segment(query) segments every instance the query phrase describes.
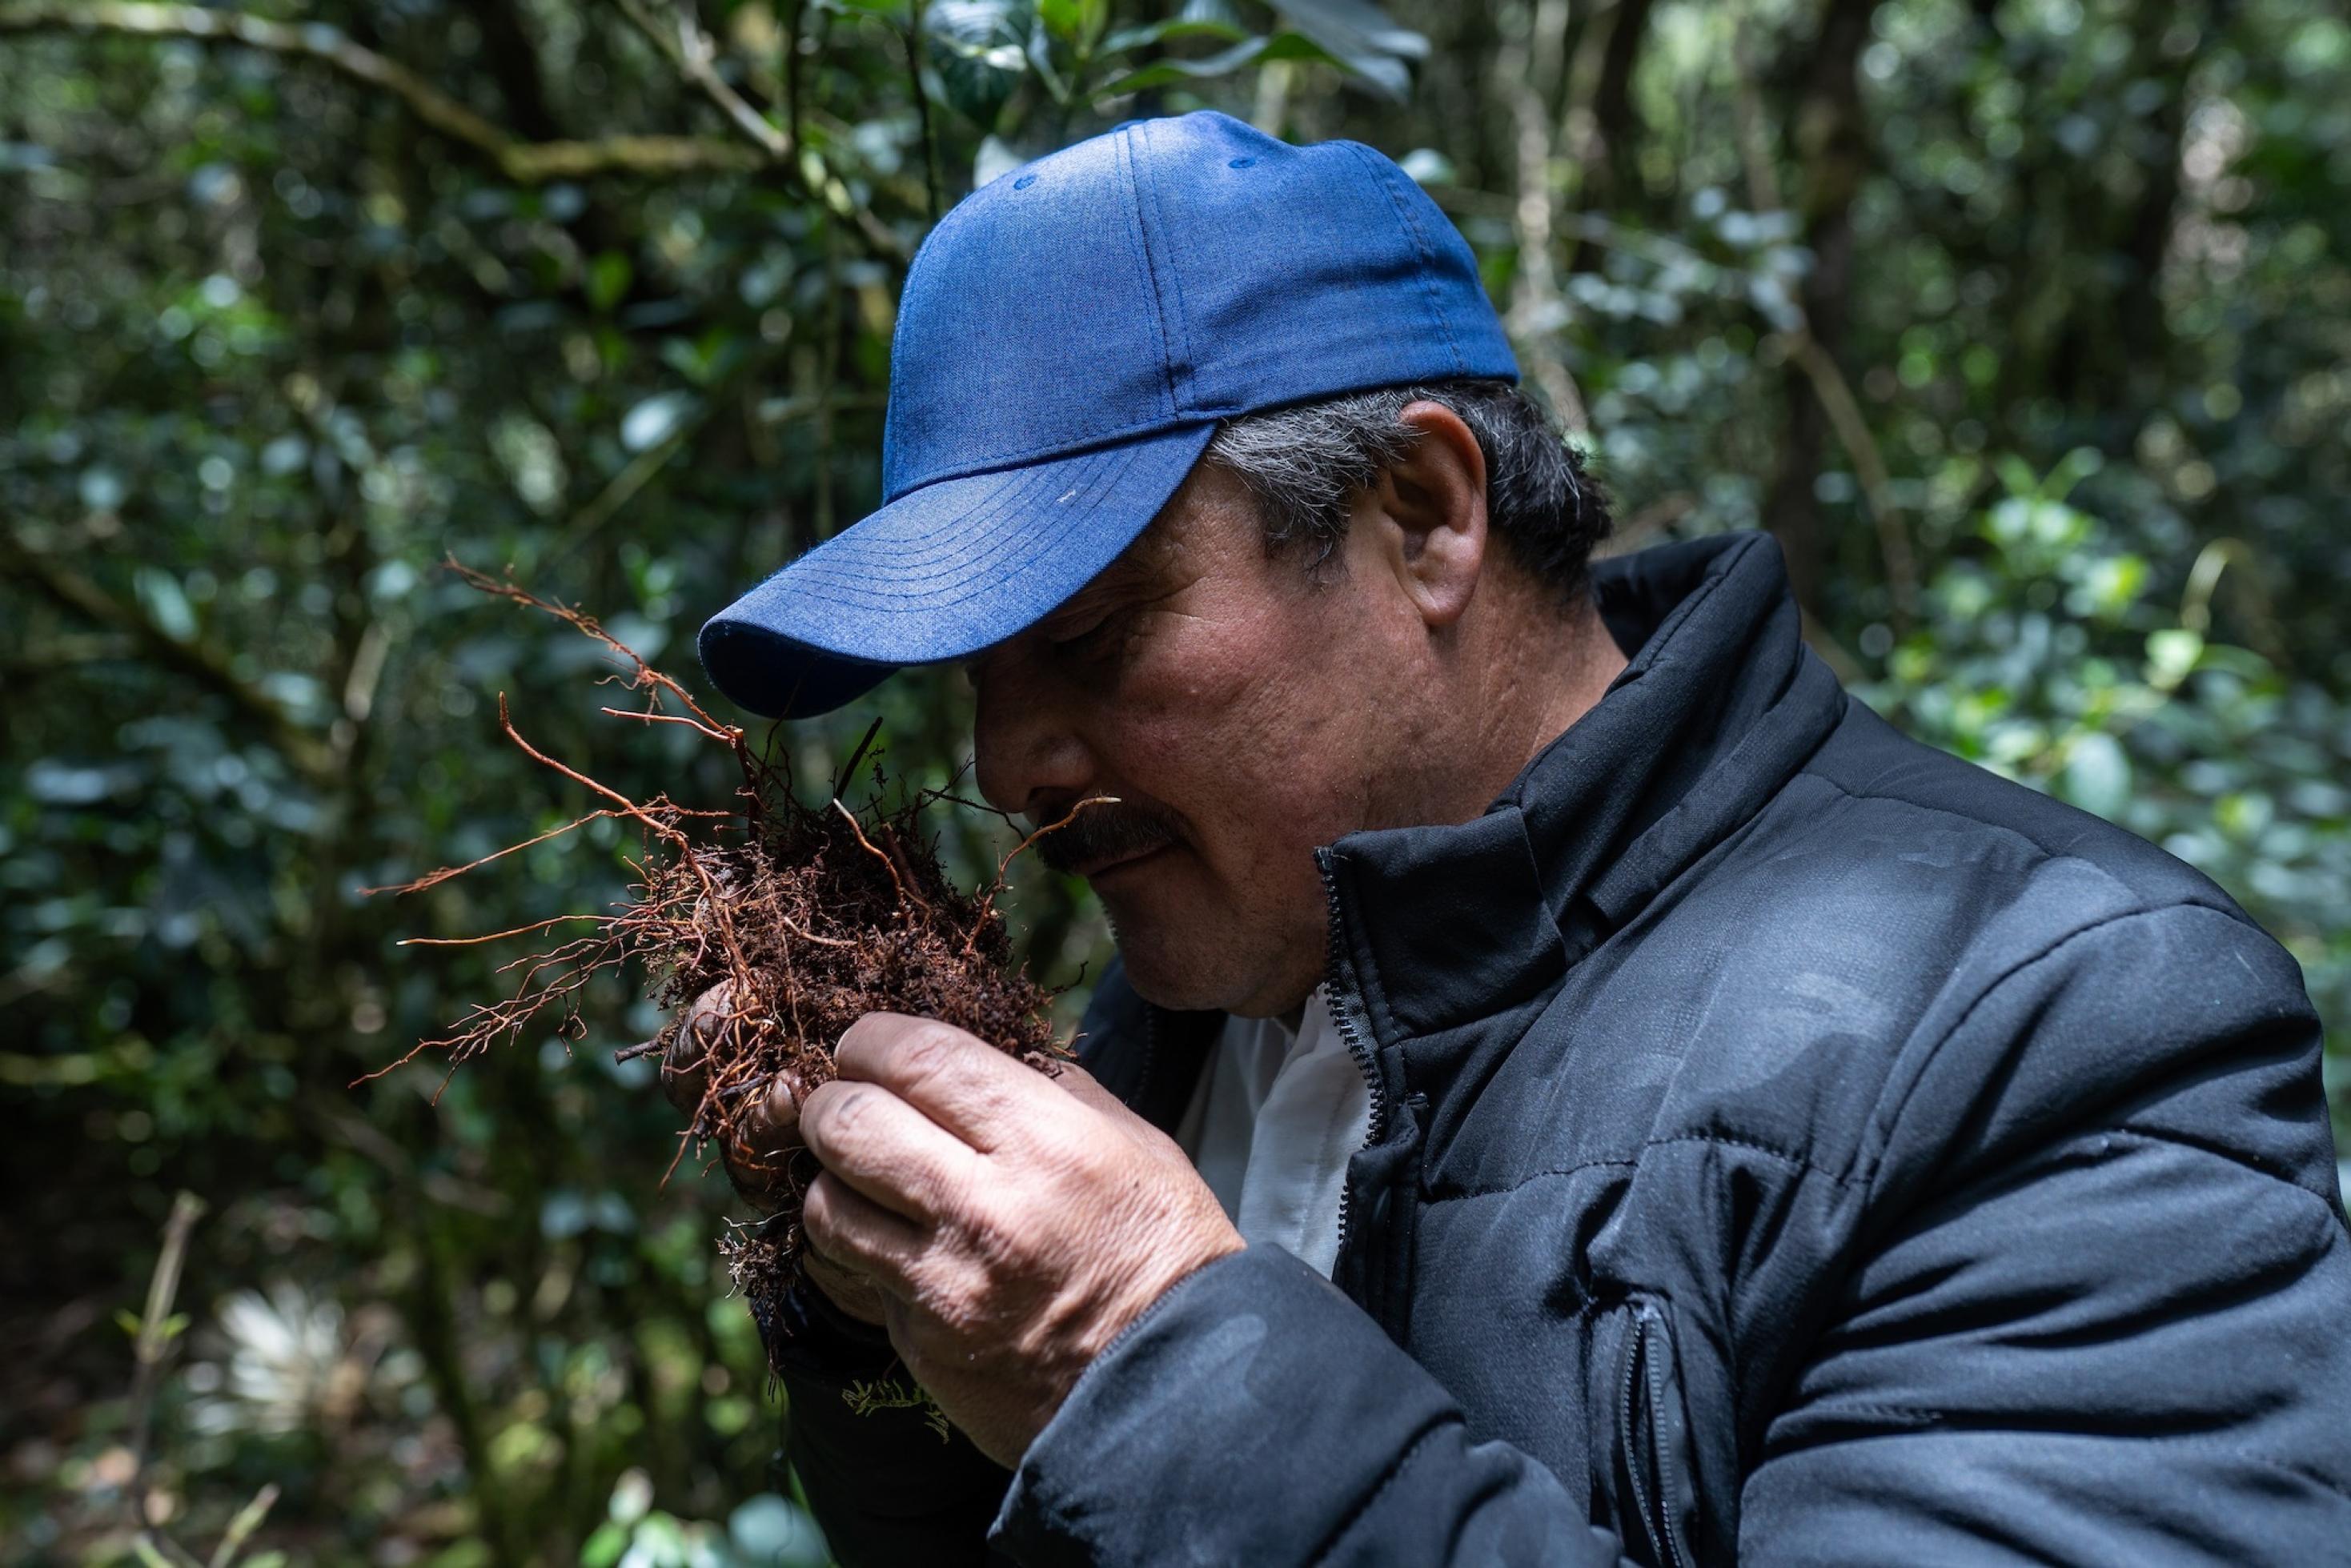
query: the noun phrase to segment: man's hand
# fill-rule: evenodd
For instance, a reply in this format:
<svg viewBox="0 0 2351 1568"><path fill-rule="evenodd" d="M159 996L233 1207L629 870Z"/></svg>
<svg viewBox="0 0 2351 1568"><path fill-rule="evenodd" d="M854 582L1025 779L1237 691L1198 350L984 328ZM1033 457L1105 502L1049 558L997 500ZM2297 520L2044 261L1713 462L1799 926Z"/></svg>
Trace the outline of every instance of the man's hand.
<svg viewBox="0 0 2351 1568"><path fill-rule="evenodd" d="M786 1074L769 1085L737 1119L733 1136L720 1144L721 1161L737 1194L765 1215L780 1207L788 1157L800 1146L799 1082ZM661 1074L664 1093L682 1115L692 1116L699 1107L707 1084L705 1059L711 1045L722 1036L731 1019L731 983L723 982L695 998L664 1055ZM872 1281L810 1251L802 1262L810 1280L845 1314L872 1325L884 1322L881 1292Z"/></svg>
<svg viewBox="0 0 2351 1568"><path fill-rule="evenodd" d="M826 1169L807 1194L803 1224L812 1255L877 1283L892 1341L905 1366L984 1453L1010 1468L1056 1412L1081 1373L1128 1323L1186 1274L1244 1245L1217 1200L1176 1145L1073 1065L1049 1078L963 1031L935 1021L876 1012L853 1024L836 1047L839 1080L816 1088L799 1107L799 1132Z"/></svg>

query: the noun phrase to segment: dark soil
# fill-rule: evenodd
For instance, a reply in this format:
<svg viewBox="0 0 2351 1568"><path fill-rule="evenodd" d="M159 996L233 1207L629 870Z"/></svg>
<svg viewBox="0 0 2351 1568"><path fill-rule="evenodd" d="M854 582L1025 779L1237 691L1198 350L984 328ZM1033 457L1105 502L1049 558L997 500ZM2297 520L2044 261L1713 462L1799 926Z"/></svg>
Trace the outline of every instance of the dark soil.
<svg viewBox="0 0 2351 1568"><path fill-rule="evenodd" d="M641 707L605 711L638 722L684 724L734 752L744 782L726 809L683 808L665 795L637 802L535 747L516 730L500 698L500 727L515 745L604 802L550 838L600 818L628 819L643 830L643 850L629 900L607 915L585 917L593 929L503 967L520 979L512 997L474 1008L444 1037L418 1044L393 1067L438 1051L455 1066L495 1045L553 1030L571 1040L585 1032L579 1002L589 979L607 970L626 969L674 1019L657 1040L619 1053L622 1058L667 1051L690 1005L723 985L718 1019L699 1023L705 1089L684 1130L680 1150L724 1150L739 1184L766 1192L776 1211L761 1223L737 1228L719 1243L735 1282L764 1325L799 1269L800 1199L817 1170L804 1149L772 1169L746 1147L738 1124L780 1077L803 1093L833 1077L832 1044L863 1013L891 1011L943 1019L1047 1071L1065 1051L1053 1039L1050 994L1016 962L995 886L975 894L952 885L922 821L946 797L922 794L885 810L876 768L873 800L855 810L835 798L815 807L796 799L783 772L747 745L743 729L714 720L685 691L605 633L593 618L451 563L476 589L543 611L603 643L632 665ZM443 870L389 892L413 892L477 869L524 845ZM419 939L415 945L449 946L514 939L558 922L473 938ZM872 729L841 773L852 777L875 736Z"/></svg>

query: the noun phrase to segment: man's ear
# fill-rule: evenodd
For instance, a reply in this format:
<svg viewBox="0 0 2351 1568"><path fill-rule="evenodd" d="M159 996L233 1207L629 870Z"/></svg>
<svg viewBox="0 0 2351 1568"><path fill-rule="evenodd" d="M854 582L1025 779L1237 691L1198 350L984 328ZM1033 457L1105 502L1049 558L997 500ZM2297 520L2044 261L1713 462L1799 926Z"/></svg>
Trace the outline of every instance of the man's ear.
<svg viewBox="0 0 2351 1568"><path fill-rule="evenodd" d="M1486 458L1475 436L1457 413L1436 402L1421 401L1405 405L1397 418L1419 434L1409 453L1382 474L1368 494L1378 546L1385 562L1432 630L1452 625L1468 607L1485 566L1489 549Z"/></svg>

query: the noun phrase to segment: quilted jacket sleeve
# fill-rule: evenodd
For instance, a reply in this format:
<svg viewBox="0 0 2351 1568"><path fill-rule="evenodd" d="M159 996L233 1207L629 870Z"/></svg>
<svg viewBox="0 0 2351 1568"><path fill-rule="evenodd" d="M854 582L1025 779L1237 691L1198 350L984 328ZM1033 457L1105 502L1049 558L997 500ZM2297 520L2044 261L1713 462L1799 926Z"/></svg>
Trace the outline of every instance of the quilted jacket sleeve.
<svg viewBox="0 0 2351 1568"><path fill-rule="evenodd" d="M1887 1095L1867 1205L1847 1254L1822 1269L1826 1322L1758 1441L1740 1500L1740 1558L1746 1563L2314 1562L2336 1558L2351 1534L2351 1261L2316 1072L2317 1030L2290 957L2231 910L2185 905L2116 917L2052 945L1991 985ZM1590 1524L1590 1500L1518 1450L1474 1438L1451 1397L1330 1285L1277 1250L1253 1249L1210 1265L1177 1287L1092 1368L1020 1465L996 1525L998 1542L1029 1564L1181 1561L1281 1563L1614 1563L1619 1547Z"/></svg>
<svg viewBox="0 0 2351 1568"><path fill-rule="evenodd" d="M1321 1275L1278 1248L1252 1248L1210 1264L1174 1287L1083 1374L1067 1402L1024 1457L996 1526L998 1542L1029 1568L1174 1563L1281 1564L1616 1564L1614 1538L1592 1529L1588 1501L1519 1449L1471 1437L1461 1409L1436 1381Z"/></svg>
<svg viewBox="0 0 2351 1568"><path fill-rule="evenodd" d="M1740 1500L1740 1556L1745 1563L2310 1563L2342 1559L2351 1531L2351 1257L2318 1075L2319 1032L2291 957L2231 910L2183 904L2113 917L2029 956L1982 995L1880 1109L1884 1146L1868 1198L1871 1221L1810 1358L1770 1423Z"/></svg>

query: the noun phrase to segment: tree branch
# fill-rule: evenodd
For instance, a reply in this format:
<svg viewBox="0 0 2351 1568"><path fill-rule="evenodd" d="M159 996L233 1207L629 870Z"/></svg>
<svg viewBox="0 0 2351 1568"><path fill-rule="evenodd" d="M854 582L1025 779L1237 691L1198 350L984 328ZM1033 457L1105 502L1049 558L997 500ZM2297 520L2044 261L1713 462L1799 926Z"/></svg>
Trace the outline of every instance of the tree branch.
<svg viewBox="0 0 2351 1568"><path fill-rule="evenodd" d="M1531 362L1531 378L1571 437L1587 434L1590 420L1561 346L1568 316L1558 294L1552 255L1555 213L1552 185L1553 147L1550 116L1535 80L1543 64L1536 71L1499 70L1511 80L1506 89L1512 110L1517 191L1511 214L1517 240L1518 262L1506 325Z"/></svg>
<svg viewBox="0 0 2351 1568"><path fill-rule="evenodd" d="M191 1232L207 1207L195 1194L183 1189L175 1196L137 1331L134 1349L135 1371L129 1400L129 1446L132 1458L132 1479L123 1490L133 1524L142 1524L154 1396L165 1359L185 1322L172 1323L172 1313Z"/></svg>
<svg viewBox="0 0 2351 1568"><path fill-rule="evenodd" d="M766 162L798 177L802 187L855 229L876 256L903 263L910 255L907 246L867 209L856 204L843 182L830 170L821 154L798 139L798 111L789 110L790 129L778 128L726 81L716 70L716 46L685 10L680 9L673 35L639 0L615 0L618 6L692 87L704 95L757 145Z"/></svg>
<svg viewBox="0 0 2351 1568"><path fill-rule="evenodd" d="M123 601L81 573L30 549L11 534L0 530L0 560L12 579L26 582L64 609L108 629L129 634L139 651L226 699L235 709L260 722L277 748L298 771L313 783L331 782L334 771L329 752L319 737L298 726L281 705L235 674L228 654L202 639L179 640L135 606Z"/></svg>
<svg viewBox="0 0 2351 1568"><path fill-rule="evenodd" d="M1809 193L1802 214L1817 264L1804 287L1791 289L1785 298L1793 320L1778 334L1789 359L1804 378L1852 465L1868 503L1891 602L1889 620L1899 635L1917 610L1919 574L1903 512L1894 496L1889 470L1830 342L1843 334L1824 331L1819 312L1804 295L1823 288L1830 272L1843 289L1843 266L1828 267L1823 230L1833 225L1850 246L1849 209L1860 175L1859 159L1847 156L1834 181L1818 178L1819 157L1806 160L1822 189ZM1731 53L1739 141L1752 208L1760 215L1786 211L1771 155L1750 47L1749 17L1742 9L1736 17ZM1816 56L1812 64L1823 85L1816 96L1832 89L1845 95L1844 109L1853 110L1851 89L1859 43L1876 0L1833 0L1828 26L1835 23L1844 42L1829 61ZM1796 559L1792 547L1790 565L1802 598L1809 597L1812 561ZM1824 110L1811 113L1813 121L1837 118ZM1799 455L1805 444L1792 439L1789 456Z"/></svg>
<svg viewBox="0 0 2351 1568"><path fill-rule="evenodd" d="M1917 609L1918 571L1899 504L1895 498L1890 474L1846 376L1807 324L1783 335L1790 358L1806 377L1852 463L1872 514L1892 601L1894 625L1902 628Z"/></svg>
<svg viewBox="0 0 2351 1568"><path fill-rule="evenodd" d="M516 138L407 68L357 43L342 31L322 24L290 24L186 5L137 3L133 0L0 0L0 34L62 30L241 44L269 52L316 60L359 82L390 92L430 128L488 157L507 178L523 185L606 172L659 174L750 169L763 161L757 152L727 142L700 138L657 135L618 135L584 141L525 141Z"/></svg>
<svg viewBox="0 0 2351 1568"><path fill-rule="evenodd" d="M790 133L778 128L721 78L715 68L716 47L688 13L679 12L673 28L664 28L639 0L616 0L619 7L692 86L703 93L773 162L789 159L795 148Z"/></svg>
<svg viewBox="0 0 2351 1568"><path fill-rule="evenodd" d="M922 147L928 219L935 223L943 213L942 183L929 98L923 80L922 54L926 30L924 0L910 0L910 24L904 34L910 91L917 110L919 140Z"/></svg>

